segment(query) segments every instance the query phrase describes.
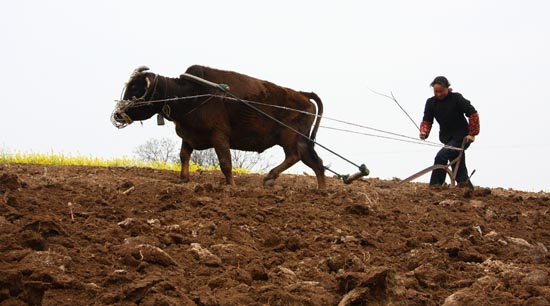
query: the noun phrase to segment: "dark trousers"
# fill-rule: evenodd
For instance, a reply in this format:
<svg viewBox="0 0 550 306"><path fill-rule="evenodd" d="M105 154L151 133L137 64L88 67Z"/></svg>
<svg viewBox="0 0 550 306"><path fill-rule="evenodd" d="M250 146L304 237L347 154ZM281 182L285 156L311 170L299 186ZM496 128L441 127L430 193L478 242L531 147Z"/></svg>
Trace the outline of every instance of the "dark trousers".
<svg viewBox="0 0 550 306"><path fill-rule="evenodd" d="M435 157L434 164L446 165L455 158L459 156L460 151L448 148L442 148ZM469 147L470 143L466 143L462 157L458 167L456 178L456 183L466 182L468 179L468 171L466 166L465 155L465 150ZM432 173L430 181L430 185L443 185L445 182L447 172L443 169L434 169ZM462 145L463 139L451 139L446 145L460 148ZM456 166L456 163L452 167L453 172Z"/></svg>

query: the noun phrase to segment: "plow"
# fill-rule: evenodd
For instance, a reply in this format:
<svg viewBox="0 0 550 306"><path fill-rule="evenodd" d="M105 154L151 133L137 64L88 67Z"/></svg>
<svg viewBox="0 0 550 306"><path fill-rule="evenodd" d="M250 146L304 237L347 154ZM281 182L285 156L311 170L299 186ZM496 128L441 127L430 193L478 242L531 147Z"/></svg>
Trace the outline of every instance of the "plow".
<svg viewBox="0 0 550 306"><path fill-rule="evenodd" d="M456 185L456 178L460 162L463 157L464 149L466 142L465 138L460 149L457 157L449 162L448 164L444 165L440 165L438 164L430 166L413 174L397 183L392 187L397 187L414 180L420 177L437 169L441 169L446 171L450 178L451 184L450 182L451 187ZM470 176L471 177L475 173L475 169Z"/></svg>

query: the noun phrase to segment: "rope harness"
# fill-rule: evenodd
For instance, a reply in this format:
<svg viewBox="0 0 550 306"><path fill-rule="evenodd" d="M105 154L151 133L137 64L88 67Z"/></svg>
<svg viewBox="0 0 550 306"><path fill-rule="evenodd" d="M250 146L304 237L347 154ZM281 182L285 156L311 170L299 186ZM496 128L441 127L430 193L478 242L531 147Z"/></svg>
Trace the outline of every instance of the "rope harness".
<svg viewBox="0 0 550 306"><path fill-rule="evenodd" d="M187 115L201 106L213 98L219 98L223 100L236 101L242 101L251 104L265 106L300 113L315 117L318 119L322 118L324 120L332 121L377 132L399 137L406 139L404 139L360 132L339 128L321 125L320 127L327 129L350 133L391 140L416 144L462 151L462 148L441 144L425 140L421 141L414 137L409 136L374 128L351 122L325 116L321 116L316 114L283 106L275 105L254 101L214 94L200 94L202 95L197 95L145 101L121 100L117 100L117 105L114 112L120 112L121 115L125 115L124 111L130 108L138 107L155 103L162 103L187 100L192 99L208 97L211 98L206 100L186 114ZM120 123L113 123L116 127L121 128L126 126L127 124L120 127Z"/></svg>

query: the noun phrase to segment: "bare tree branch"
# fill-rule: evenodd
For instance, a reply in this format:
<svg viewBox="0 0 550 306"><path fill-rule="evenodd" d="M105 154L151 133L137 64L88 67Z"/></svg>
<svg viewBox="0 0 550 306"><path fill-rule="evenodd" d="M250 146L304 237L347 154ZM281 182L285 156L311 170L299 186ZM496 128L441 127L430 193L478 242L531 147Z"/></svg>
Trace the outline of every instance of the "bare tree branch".
<svg viewBox="0 0 550 306"><path fill-rule="evenodd" d="M239 168L257 171L264 172L272 165L269 160L265 158L260 154L256 152L250 152L238 150L231 150L232 168ZM207 149L205 150L197 150L193 151L191 158L192 162L199 164L205 167L219 167L219 161L214 149Z"/></svg>
<svg viewBox="0 0 550 306"><path fill-rule="evenodd" d="M219 162L216 154L214 150L215 149L206 149L204 150L194 150L191 156L191 161L204 167L217 167L219 166Z"/></svg>
<svg viewBox="0 0 550 306"><path fill-rule="evenodd" d="M149 139L143 144L137 147L134 152L140 160L147 161L170 162L179 162L179 153L176 149L176 143L174 140L167 138L163 138L159 139Z"/></svg>
<svg viewBox="0 0 550 306"><path fill-rule="evenodd" d="M179 154L179 148L174 140L167 138L149 139L143 144L137 147L134 151L139 160L148 161L171 162L180 163ZM236 150L231 150L232 168L240 168L255 171L264 172L272 166L268 159L256 152L251 152ZM204 150L194 150L191 156L191 162L206 168L211 167L219 167L219 161L214 149L206 149Z"/></svg>

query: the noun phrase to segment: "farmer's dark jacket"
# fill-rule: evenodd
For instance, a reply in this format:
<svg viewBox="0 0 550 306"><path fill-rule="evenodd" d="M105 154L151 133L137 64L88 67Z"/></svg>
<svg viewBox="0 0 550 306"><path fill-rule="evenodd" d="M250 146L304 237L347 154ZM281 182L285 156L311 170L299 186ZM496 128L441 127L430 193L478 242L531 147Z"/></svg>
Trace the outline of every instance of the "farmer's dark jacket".
<svg viewBox="0 0 550 306"><path fill-rule="evenodd" d="M469 132L469 122L465 119L478 111L471 105L470 101L466 99L459 93L451 92L451 90L443 100L438 100L434 97L427 99L424 112L423 120L431 125L435 117L440 126L439 138L442 143L447 143L452 139L463 139Z"/></svg>

